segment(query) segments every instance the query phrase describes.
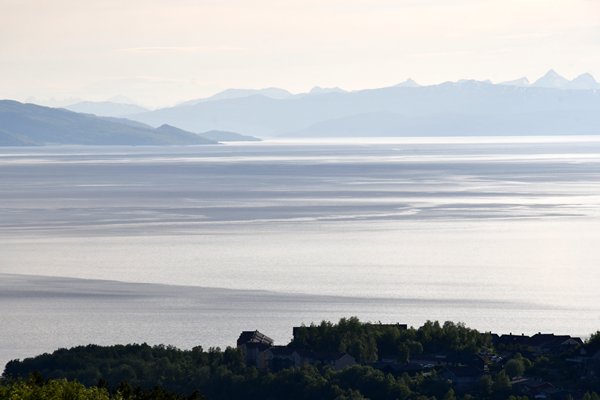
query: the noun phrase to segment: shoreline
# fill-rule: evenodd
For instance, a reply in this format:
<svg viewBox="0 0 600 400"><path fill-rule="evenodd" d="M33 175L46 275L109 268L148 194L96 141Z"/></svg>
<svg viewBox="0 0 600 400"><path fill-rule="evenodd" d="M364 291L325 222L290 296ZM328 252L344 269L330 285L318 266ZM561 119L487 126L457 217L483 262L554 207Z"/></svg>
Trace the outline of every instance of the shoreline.
<svg viewBox="0 0 600 400"><path fill-rule="evenodd" d="M239 331L256 329L269 332L277 343L288 342L290 333L289 326L356 316L365 321L421 325L426 319L459 321L483 332L533 334L542 331L549 315L565 318L574 314L572 310L532 309L521 304L495 304L461 300L386 299L312 295L253 290L244 290L123 282L117 281L6 274L0 274L0 311L4 320L0 330L0 364L5 365L10 359L29 357L62 348L88 344L111 345L117 343L144 343L154 344L169 343L182 349L191 348L199 344L224 347L233 344ZM593 332L576 332L565 330L553 330L558 334L569 334L585 338ZM583 313L577 319L589 319L589 313Z"/></svg>

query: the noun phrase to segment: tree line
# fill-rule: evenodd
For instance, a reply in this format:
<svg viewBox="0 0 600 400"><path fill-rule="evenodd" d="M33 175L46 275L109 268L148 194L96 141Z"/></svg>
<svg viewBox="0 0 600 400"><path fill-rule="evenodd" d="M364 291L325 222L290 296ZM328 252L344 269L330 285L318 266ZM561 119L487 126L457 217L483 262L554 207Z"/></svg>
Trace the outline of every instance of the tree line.
<svg viewBox="0 0 600 400"><path fill-rule="evenodd" d="M489 365L476 384L467 390L460 390L436 368L416 373L394 373L377 368L376 361L383 357L395 357L400 365L413 358L431 354L470 356L495 353L489 333L482 333L461 324L429 322L418 328L360 322L357 318L347 318L336 323L326 322L297 328L289 347L302 350L347 352L359 360L359 365L338 371L329 366L306 365L301 367L262 371L245 364L243 350L229 347L225 349L195 347L190 350L181 350L172 346L140 344L105 346L90 345L58 350L31 358L9 362L0 381L0 400L58 399L131 400L161 399L165 400L234 399L332 399L339 400L382 399L444 400L461 399L527 399L513 387L514 377L530 375L548 379L567 389L570 397L588 400L600 400L600 366L592 366L584 372L566 361L562 355L535 358L517 353L500 363ZM596 332L585 345L588 351L600 351L600 332Z"/></svg>

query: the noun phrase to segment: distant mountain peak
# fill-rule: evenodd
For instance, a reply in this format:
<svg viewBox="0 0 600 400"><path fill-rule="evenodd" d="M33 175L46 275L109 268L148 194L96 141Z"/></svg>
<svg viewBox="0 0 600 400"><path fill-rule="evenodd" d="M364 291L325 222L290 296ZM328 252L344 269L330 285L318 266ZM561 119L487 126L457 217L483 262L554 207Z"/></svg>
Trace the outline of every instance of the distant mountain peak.
<svg viewBox="0 0 600 400"><path fill-rule="evenodd" d="M290 92L284 89L273 87L267 87L269 88L255 89L240 89L232 88L224 90L206 98L202 98L186 101L178 104L177 106L193 106L204 102L236 99L258 95L274 99L285 99L294 96Z"/></svg>
<svg viewBox="0 0 600 400"><path fill-rule="evenodd" d="M582 73L574 79L574 81L577 80L582 80L580 79L587 80L591 80L595 82L597 82L596 81L593 75L589 73Z"/></svg>
<svg viewBox="0 0 600 400"><path fill-rule="evenodd" d="M164 130L173 128L174 129L179 129L172 125L168 124L165 123L156 128L158 130Z"/></svg>
<svg viewBox="0 0 600 400"><path fill-rule="evenodd" d="M569 80L557 73L554 69L550 69L547 73L534 82L532 86L538 87L551 88L566 88L569 83Z"/></svg>
<svg viewBox="0 0 600 400"><path fill-rule="evenodd" d="M596 89L600 89L600 85L593 76L589 73L583 73L571 81L568 86L569 89L583 90Z"/></svg>
<svg viewBox="0 0 600 400"><path fill-rule="evenodd" d="M411 78L410 78L394 86L397 87L419 87L422 85L419 85L416 81Z"/></svg>
<svg viewBox="0 0 600 400"><path fill-rule="evenodd" d="M561 75L555 70L554 69L550 69L541 77L537 80L546 79L555 79L567 81L567 79Z"/></svg>

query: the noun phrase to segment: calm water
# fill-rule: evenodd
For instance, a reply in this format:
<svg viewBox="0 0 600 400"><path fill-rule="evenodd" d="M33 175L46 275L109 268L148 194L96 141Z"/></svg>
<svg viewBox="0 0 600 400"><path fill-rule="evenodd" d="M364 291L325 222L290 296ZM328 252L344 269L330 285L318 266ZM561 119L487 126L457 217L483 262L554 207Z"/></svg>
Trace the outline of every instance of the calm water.
<svg viewBox="0 0 600 400"><path fill-rule="evenodd" d="M143 341L170 343L183 347L233 344L240 329L261 329L280 342L289 340L292 324L356 315L369 320L422 324L426 319L459 320L479 329L506 332L550 331L584 336L600 328L600 137L540 138L441 138L331 142L269 142L222 146L110 148L59 147L1 149L0 158L0 362L76 344Z"/></svg>

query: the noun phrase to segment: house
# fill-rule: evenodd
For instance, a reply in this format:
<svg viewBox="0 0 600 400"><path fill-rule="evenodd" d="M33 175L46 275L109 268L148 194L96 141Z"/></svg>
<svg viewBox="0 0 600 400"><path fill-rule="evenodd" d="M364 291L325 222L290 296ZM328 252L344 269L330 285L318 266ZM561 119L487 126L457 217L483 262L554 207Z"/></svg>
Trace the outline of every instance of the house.
<svg viewBox="0 0 600 400"><path fill-rule="evenodd" d="M538 333L530 337L523 334L519 335L492 335L493 343L496 348L537 354L537 355L548 354L558 354L568 352L572 352L583 346L583 341L579 338L566 335L559 335Z"/></svg>
<svg viewBox="0 0 600 400"><path fill-rule="evenodd" d="M257 330L253 331L243 331L240 335L237 341L237 347L242 350L245 355L246 364L259 366L259 354L265 350L273 346L274 341L270 338Z"/></svg>
<svg viewBox="0 0 600 400"><path fill-rule="evenodd" d="M551 353L556 354L572 351L583 345L583 341L579 338L575 338L567 335L559 335L538 333L529 339L529 346L536 354L547 354Z"/></svg>
<svg viewBox="0 0 600 400"><path fill-rule="evenodd" d="M510 334L496 335L492 335L492 342L495 348L506 349L513 349L526 350L529 344L530 337L523 334L519 335L513 335L511 332Z"/></svg>
<svg viewBox="0 0 600 400"><path fill-rule="evenodd" d="M293 367L299 367L305 365L326 365L330 366L336 370L340 370L357 364L355 358L346 353L322 353L295 349L285 346L273 346L274 341L270 338L257 330L253 331L243 331L240 335L237 341L237 347L244 353L246 364L255 366L261 369L278 370Z"/></svg>

